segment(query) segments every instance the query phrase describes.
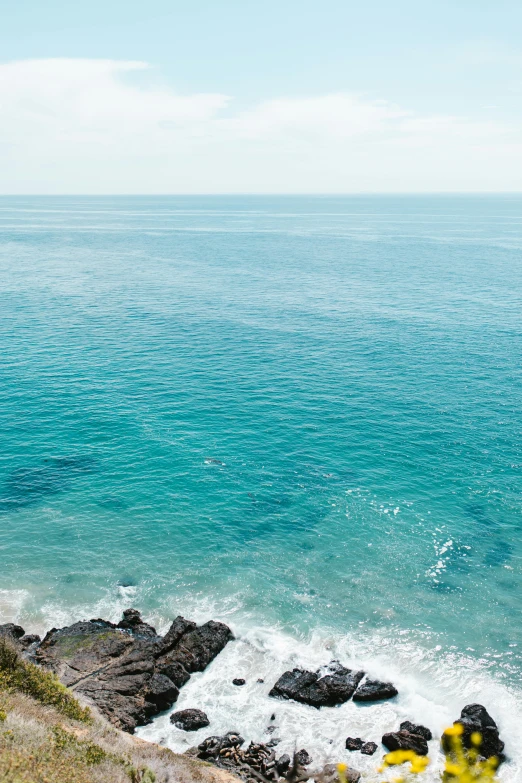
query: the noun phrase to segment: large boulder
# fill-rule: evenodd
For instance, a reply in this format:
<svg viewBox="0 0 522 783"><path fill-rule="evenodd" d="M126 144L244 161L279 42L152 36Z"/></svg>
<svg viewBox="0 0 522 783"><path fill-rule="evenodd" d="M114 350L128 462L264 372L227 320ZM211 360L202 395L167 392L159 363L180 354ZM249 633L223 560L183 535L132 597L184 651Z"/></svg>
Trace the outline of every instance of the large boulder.
<svg viewBox="0 0 522 783"><path fill-rule="evenodd" d="M411 733L405 730L401 730L398 732L386 733L382 738L382 743L389 751L402 750L412 750L418 755L424 756L428 754L428 745L426 740L423 736Z"/></svg>
<svg viewBox="0 0 522 783"><path fill-rule="evenodd" d="M398 695L398 691L392 683L387 683L376 680L371 680L367 679L363 684L359 686L353 696L353 701L364 702L369 702L390 699Z"/></svg>
<svg viewBox="0 0 522 783"><path fill-rule="evenodd" d="M229 628L221 623L210 622L200 627L180 617L176 618L165 637L159 636L154 628L143 621L138 610L128 609L118 625L102 619L78 622L61 629L52 629L37 647L33 655L36 662L56 673L63 683L89 700L117 727L132 733L137 726L149 722L152 717L172 706L178 698L179 688L187 682L192 672L203 670L233 637Z"/></svg>
<svg viewBox="0 0 522 783"><path fill-rule="evenodd" d="M324 669L313 672L296 668L283 674L270 691L269 696L277 698L294 700L318 708L325 706L333 706L344 703L350 699L364 676L364 672L347 669L336 661Z"/></svg>
<svg viewBox="0 0 522 783"><path fill-rule="evenodd" d="M173 713L170 717L170 722L174 724L176 727L188 732L198 730L209 725L209 721L207 715L202 711L198 709L185 709Z"/></svg>
<svg viewBox="0 0 522 783"><path fill-rule="evenodd" d="M504 757L504 742L500 739L497 725L493 719L482 705L478 704L471 704L464 707L459 718L455 723L460 724L463 728L461 739L465 748L469 749L476 747L473 742L472 735L476 734L480 734L481 738L480 746L477 748L482 756L486 758L495 757L502 761ZM447 736L443 736L443 744L449 751L451 748Z"/></svg>

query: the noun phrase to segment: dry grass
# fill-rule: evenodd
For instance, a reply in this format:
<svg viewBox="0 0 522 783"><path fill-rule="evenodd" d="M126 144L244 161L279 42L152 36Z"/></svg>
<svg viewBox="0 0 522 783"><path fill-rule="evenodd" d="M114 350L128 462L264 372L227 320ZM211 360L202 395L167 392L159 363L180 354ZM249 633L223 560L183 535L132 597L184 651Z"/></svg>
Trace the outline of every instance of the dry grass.
<svg viewBox="0 0 522 783"><path fill-rule="evenodd" d="M84 722L89 722L91 717L89 709L80 705L78 701L59 681L55 675L21 659L13 645L4 639L0 639L0 691L13 691L27 694L34 697L40 703L54 706L61 713L70 718Z"/></svg>
<svg viewBox="0 0 522 783"><path fill-rule="evenodd" d="M165 748L139 740L116 729L94 710L84 706L49 673L20 659L12 645L1 644L0 649L0 782L6 783L238 783L236 778L203 762L175 754Z"/></svg>

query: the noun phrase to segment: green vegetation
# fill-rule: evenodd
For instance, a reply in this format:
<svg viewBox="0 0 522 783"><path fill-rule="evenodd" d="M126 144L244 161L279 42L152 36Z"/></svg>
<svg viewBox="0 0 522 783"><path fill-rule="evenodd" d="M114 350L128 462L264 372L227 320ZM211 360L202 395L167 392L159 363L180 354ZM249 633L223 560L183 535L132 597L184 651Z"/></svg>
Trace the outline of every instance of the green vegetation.
<svg viewBox="0 0 522 783"><path fill-rule="evenodd" d="M0 638L0 782L5 783L118 783L159 783L173 778L183 783L213 783L214 774L209 766L178 756L156 745L135 745L129 736L122 734L81 704L59 681L56 676L22 659L12 644ZM471 738L476 747L469 750L464 749L461 739L462 726L457 723L444 733L450 739L442 783L495 783L496 759L481 760L479 753L481 738L478 734ZM421 781L430 760L409 751L395 751L385 756L381 772L390 767L400 767L402 774L396 781ZM346 765L340 763L338 770L340 783L346 781Z"/></svg>
<svg viewBox="0 0 522 783"><path fill-rule="evenodd" d="M55 675L21 659L13 646L6 640L0 638L0 691L12 691L27 694L43 704L55 707L62 715L88 724L91 720L91 714L89 708L81 706L77 700L66 687L61 684Z"/></svg>
<svg viewBox="0 0 522 783"><path fill-rule="evenodd" d="M7 641L0 639L0 783L167 783L174 780L178 783L226 783L228 776L203 762L177 755L165 748L135 739L113 727L106 720L82 705L58 680L54 675L22 659L13 645Z"/></svg>

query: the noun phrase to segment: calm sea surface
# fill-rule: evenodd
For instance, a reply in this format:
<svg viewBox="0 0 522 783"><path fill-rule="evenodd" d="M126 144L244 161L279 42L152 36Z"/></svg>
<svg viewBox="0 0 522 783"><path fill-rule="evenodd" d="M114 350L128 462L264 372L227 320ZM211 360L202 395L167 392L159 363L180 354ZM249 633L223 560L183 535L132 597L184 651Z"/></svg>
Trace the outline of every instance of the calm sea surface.
<svg viewBox="0 0 522 783"><path fill-rule="evenodd" d="M360 197L0 197L0 616L38 630L84 616L117 616L124 606L134 604L161 627L174 612L227 619L245 634L271 633L312 646L318 635L329 649L349 640L346 656L364 660L378 651L380 666L396 666L433 684L433 703L451 668L454 686L468 675L466 696L488 692L498 708L520 709L522 680L522 196Z"/></svg>

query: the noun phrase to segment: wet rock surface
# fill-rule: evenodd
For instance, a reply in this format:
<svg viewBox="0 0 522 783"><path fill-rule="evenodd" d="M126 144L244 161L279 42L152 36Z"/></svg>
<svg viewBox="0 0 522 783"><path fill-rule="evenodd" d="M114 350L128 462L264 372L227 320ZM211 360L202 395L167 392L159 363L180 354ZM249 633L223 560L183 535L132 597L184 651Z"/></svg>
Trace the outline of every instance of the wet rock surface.
<svg viewBox="0 0 522 783"><path fill-rule="evenodd" d="M206 713L198 709L186 709L173 713L170 717L170 722L174 724L176 727L186 731L195 731L207 726L210 724Z"/></svg>
<svg viewBox="0 0 522 783"><path fill-rule="evenodd" d="M416 725L409 721L405 721L400 724L400 730L404 730L414 734L422 736L425 740L430 741L433 737L432 733L430 729L421 725Z"/></svg>
<svg viewBox="0 0 522 783"><path fill-rule="evenodd" d="M236 678L232 680L232 684L235 686L242 686L246 684L246 683L245 679L241 678Z"/></svg>
<svg viewBox="0 0 522 783"><path fill-rule="evenodd" d="M193 672L202 671L234 636L225 624L211 621L200 626L181 617L176 618L165 636L159 636L154 628L143 621L139 612L133 608L124 612L122 620L117 624L99 618L75 623L69 627L50 630L32 654L35 662L55 672L64 684L88 699L117 727L132 733L137 726L149 722L152 717L172 706L178 698L179 690L188 680Z"/></svg>
<svg viewBox="0 0 522 783"><path fill-rule="evenodd" d="M329 666L314 672L296 668L283 674L270 691L269 696L284 699L289 699L318 708L326 706L333 706L344 703L352 697L357 687L364 676L364 672L347 669L335 660Z"/></svg>
<svg viewBox="0 0 522 783"><path fill-rule="evenodd" d="M483 706L479 704L471 704L466 706L462 709L460 718L455 723L463 726L463 732L461 736L461 741L465 748L470 749L475 747L472 741L472 735L476 733L481 735L482 740L480 745L477 749L484 758L497 757L500 761L504 761L504 743L500 738L498 728L496 723ZM450 747L447 739L443 738L443 743L449 751Z"/></svg>
<svg viewBox="0 0 522 783"><path fill-rule="evenodd" d="M12 643L22 652L28 650L33 645L40 642L40 637L35 634L26 634L24 630L21 626L11 623L9 623L0 625L0 639L5 639Z"/></svg>
<svg viewBox="0 0 522 783"><path fill-rule="evenodd" d="M367 742L360 738L356 738L348 737L345 744L346 749L350 751L359 751L365 755L373 755L376 751L378 747L376 743L372 742Z"/></svg>
<svg viewBox="0 0 522 783"><path fill-rule="evenodd" d="M383 745L390 751L401 750L412 750L418 755L424 756L428 754L428 745L426 739L420 735L411 733L405 730L385 734L382 738Z"/></svg>
<svg viewBox="0 0 522 783"><path fill-rule="evenodd" d="M357 689L353 696L353 701L364 702L369 702L390 699L398 695L398 691L392 683L386 683L376 680L366 679Z"/></svg>

